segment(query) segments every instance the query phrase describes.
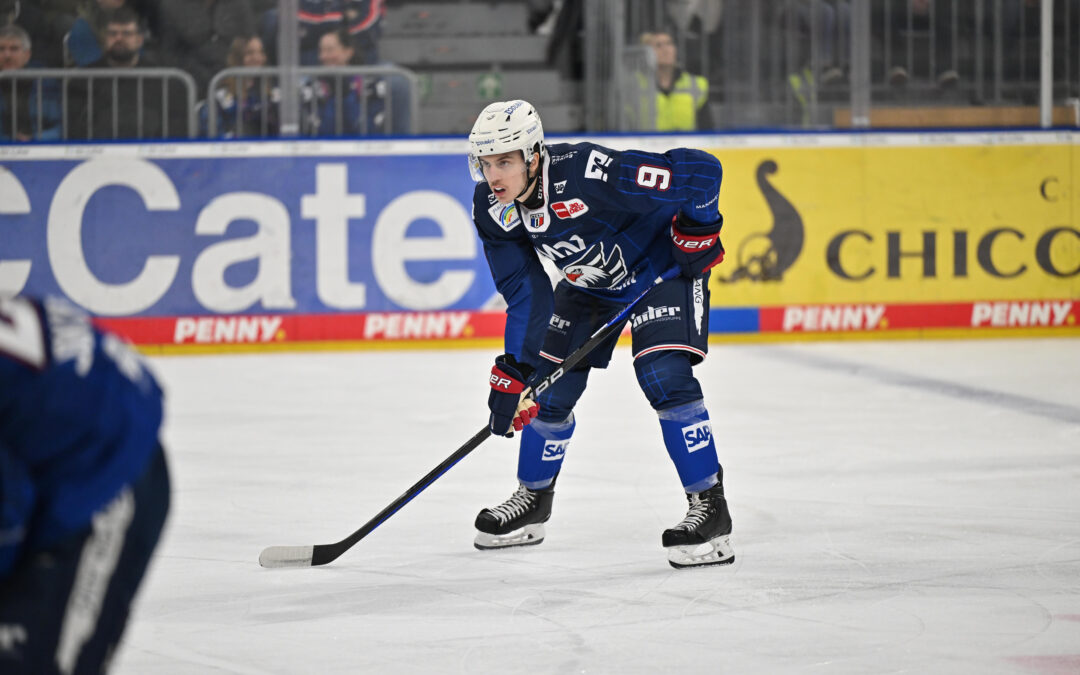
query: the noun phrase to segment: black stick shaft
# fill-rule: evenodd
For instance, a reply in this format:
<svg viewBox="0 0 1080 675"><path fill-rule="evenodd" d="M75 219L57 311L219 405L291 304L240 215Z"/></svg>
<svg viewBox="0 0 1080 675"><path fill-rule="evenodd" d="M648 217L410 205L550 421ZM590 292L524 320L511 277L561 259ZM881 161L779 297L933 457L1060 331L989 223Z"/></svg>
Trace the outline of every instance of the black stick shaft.
<svg viewBox="0 0 1080 675"><path fill-rule="evenodd" d="M336 543L313 546L311 565L316 566L332 562L374 530L492 435L490 429L485 426L457 450L351 535ZM540 393L550 386L565 373L570 371L586 357L618 327L636 304L649 289L639 295L602 326L581 346L564 359L560 367L530 390L526 388L525 393L532 391ZM673 277L679 272L676 268L658 277L654 285Z"/></svg>

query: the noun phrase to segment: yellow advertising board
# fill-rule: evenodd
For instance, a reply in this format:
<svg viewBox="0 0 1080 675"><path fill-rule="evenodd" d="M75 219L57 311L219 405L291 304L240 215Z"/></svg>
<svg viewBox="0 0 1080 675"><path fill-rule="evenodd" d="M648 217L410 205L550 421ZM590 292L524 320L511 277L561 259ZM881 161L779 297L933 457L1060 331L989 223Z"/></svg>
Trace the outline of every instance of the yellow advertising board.
<svg viewBox="0 0 1080 675"><path fill-rule="evenodd" d="M719 208L725 217L723 236L728 258L713 271L713 307L760 309L758 332L823 329L821 312L834 307L834 325L843 325L843 308L881 305L885 322L851 328L1075 327L1080 310L1080 255L1080 225L1076 198L1080 193L1080 148L1069 134L896 134L843 136L835 143L822 136L792 137L766 147L713 147L725 168ZM792 307L821 307L811 326L789 316Z"/></svg>

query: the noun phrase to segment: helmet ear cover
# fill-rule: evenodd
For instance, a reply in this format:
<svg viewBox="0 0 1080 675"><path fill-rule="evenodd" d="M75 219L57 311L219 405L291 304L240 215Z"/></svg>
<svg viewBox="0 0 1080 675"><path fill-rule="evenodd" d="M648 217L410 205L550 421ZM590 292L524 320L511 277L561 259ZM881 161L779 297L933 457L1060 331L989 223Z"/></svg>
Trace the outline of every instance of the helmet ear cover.
<svg viewBox="0 0 1080 675"><path fill-rule="evenodd" d="M480 182L485 180L479 158L486 155L496 155L519 150L528 168L531 164L533 157L539 155L542 160L545 149L542 124L536 109L523 99L506 102L498 102L490 104L480 113L469 135L470 150L469 155L470 172L474 180Z"/></svg>

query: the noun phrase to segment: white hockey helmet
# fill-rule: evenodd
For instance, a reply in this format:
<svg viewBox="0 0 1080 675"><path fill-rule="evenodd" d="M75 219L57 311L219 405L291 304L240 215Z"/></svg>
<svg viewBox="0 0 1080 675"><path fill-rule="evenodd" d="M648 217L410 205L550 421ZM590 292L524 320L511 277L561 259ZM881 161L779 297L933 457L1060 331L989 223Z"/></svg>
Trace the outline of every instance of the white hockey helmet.
<svg viewBox="0 0 1080 675"><path fill-rule="evenodd" d="M523 100L513 100L504 102L495 102L485 107L478 117L469 135L470 148L469 157L470 172L475 181L485 181L479 160L480 156L500 154L520 150L527 165L538 153L543 160L544 146L543 130L539 114L531 104Z"/></svg>

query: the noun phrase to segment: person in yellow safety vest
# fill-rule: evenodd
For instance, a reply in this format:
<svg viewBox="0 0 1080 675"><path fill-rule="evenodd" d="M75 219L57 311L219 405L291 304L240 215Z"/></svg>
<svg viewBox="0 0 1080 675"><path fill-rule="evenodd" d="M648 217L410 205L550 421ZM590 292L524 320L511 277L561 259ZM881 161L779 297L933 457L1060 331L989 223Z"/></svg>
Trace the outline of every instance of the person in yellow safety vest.
<svg viewBox="0 0 1080 675"><path fill-rule="evenodd" d="M708 103L708 80L704 77L686 72L677 65L677 49L671 33L661 31L644 35L641 40L652 47L656 56L656 80L657 90L655 110L657 131L696 131L713 129L713 123Z"/></svg>

